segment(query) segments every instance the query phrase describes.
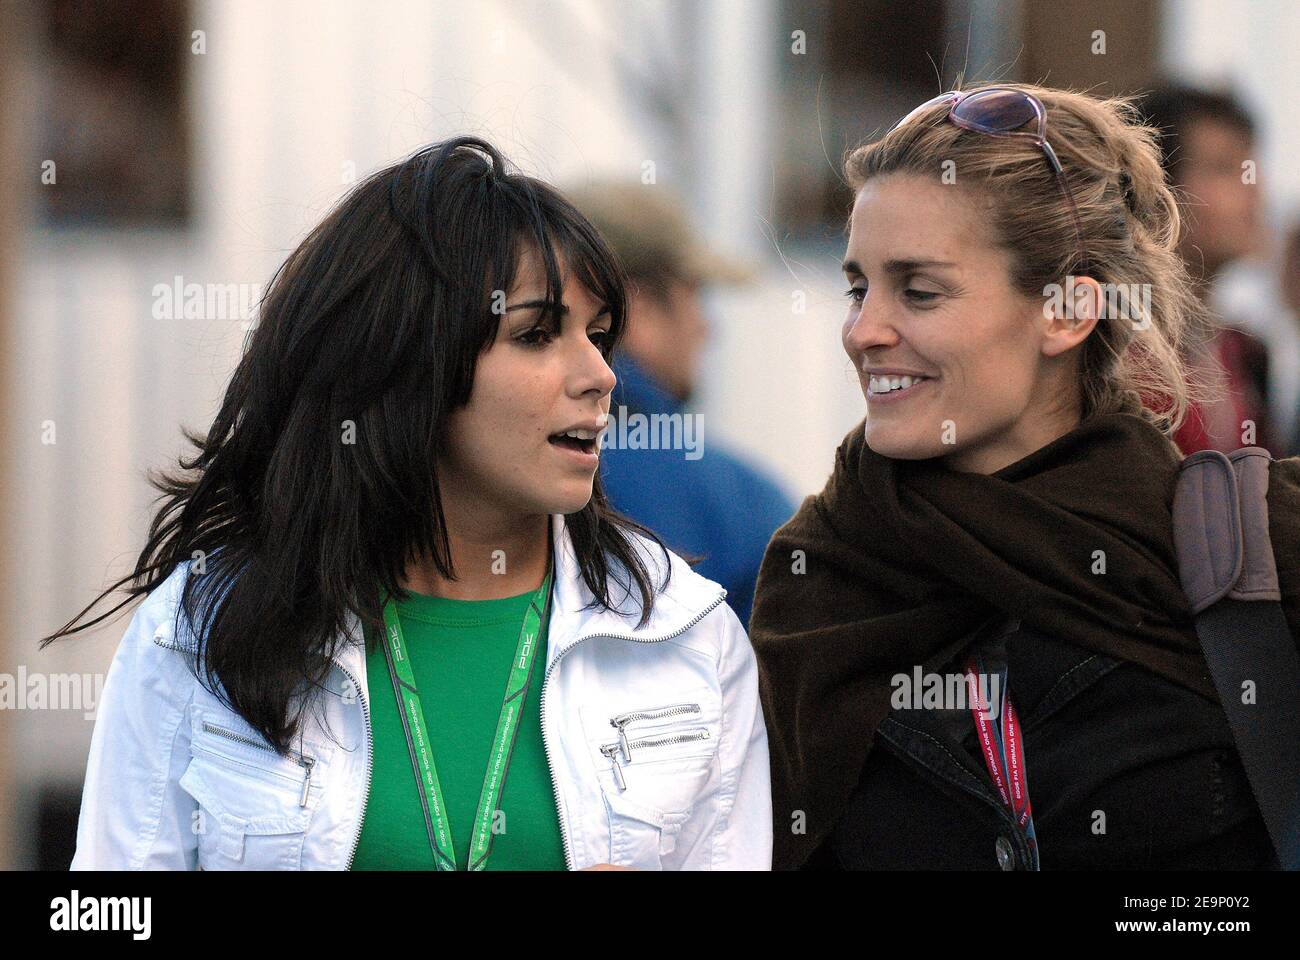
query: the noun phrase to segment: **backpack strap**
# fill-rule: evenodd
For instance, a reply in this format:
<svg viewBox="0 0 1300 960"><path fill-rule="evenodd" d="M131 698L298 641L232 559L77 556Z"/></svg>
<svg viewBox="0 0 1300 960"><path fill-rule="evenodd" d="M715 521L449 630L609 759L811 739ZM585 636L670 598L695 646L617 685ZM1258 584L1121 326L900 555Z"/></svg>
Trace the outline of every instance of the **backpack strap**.
<svg viewBox="0 0 1300 960"><path fill-rule="evenodd" d="M1173 530L1182 585L1192 606L1197 634L1247 776L1283 869L1300 870L1300 655L1283 613L1275 560L1270 540L1266 497L1271 457L1262 447L1247 447L1228 455L1213 450L1199 451L1182 461L1173 503Z"/></svg>

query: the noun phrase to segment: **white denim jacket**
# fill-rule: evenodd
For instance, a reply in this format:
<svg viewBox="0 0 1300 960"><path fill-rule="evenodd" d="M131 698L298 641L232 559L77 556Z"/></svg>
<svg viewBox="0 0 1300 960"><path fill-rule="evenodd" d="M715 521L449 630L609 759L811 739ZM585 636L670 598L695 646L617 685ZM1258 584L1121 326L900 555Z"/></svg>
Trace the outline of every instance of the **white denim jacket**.
<svg viewBox="0 0 1300 960"><path fill-rule="evenodd" d="M767 738L758 694L756 659L744 629L724 600L725 590L673 555L671 585L656 597L650 622L637 629L637 615L585 607L593 598L580 576L562 515L553 516L556 574L544 675L537 688L565 855L570 870L605 862L645 869L770 869L772 834ZM304 731L291 756L283 756L193 677L193 634L175 635L175 615L188 564L184 564L147 596L132 618L106 677L91 743L72 869L348 869L355 854L370 789L372 749L365 652L358 618L353 617L316 709L304 712ZM663 554L637 538L657 583L663 578Z"/></svg>

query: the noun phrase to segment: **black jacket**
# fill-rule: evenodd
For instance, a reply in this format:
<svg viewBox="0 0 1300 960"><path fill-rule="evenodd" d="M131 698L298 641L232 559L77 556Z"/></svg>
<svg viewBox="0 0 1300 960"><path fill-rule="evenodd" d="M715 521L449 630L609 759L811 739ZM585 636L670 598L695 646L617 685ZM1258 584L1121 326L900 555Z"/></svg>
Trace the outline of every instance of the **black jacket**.
<svg viewBox="0 0 1300 960"><path fill-rule="evenodd" d="M1277 869L1277 861L1233 744L1226 718L1220 706L1139 666L1102 656L1001 620L981 629L975 646L991 660L1004 655L1008 671L1007 691L1022 721L1029 796L1033 806L1039 869ZM977 747L974 722L967 709L894 710L878 728L858 786L841 820L806 869L1035 869L1030 849L997 795ZM960 663L944 668L960 673Z"/></svg>

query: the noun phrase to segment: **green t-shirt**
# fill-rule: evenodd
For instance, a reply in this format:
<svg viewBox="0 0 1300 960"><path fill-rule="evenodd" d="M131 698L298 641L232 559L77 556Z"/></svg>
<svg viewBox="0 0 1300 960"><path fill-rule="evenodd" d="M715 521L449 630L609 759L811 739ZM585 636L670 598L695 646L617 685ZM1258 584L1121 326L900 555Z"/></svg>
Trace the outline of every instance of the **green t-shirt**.
<svg viewBox="0 0 1300 960"><path fill-rule="evenodd" d="M525 612L533 591L513 597L479 601L462 601L413 593L396 605L417 684L450 823L458 870L467 869L470 836L507 680ZM353 866L354 870L434 870L419 793L383 649L378 645L367 656L367 697L370 709L374 749L371 787ZM543 621L523 715L500 802L504 830L494 836L487 870L564 870L565 864L553 789L541 734L540 700L546 660L547 620Z"/></svg>

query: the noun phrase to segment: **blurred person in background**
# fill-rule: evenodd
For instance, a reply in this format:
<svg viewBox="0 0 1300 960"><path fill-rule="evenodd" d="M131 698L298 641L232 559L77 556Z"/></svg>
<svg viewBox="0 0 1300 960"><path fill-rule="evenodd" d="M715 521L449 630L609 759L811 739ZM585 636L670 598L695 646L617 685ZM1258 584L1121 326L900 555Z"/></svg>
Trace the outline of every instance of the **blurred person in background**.
<svg viewBox="0 0 1300 960"><path fill-rule="evenodd" d="M625 350L614 363L619 382L614 391L610 426L623 414L698 416L687 411L696 389L699 361L709 333L700 290L708 282L736 283L749 279L749 270L704 248L681 202L663 186L621 182L600 182L566 191L568 196L597 227L619 256L629 278L629 314ZM618 510L657 532L674 551L701 558L697 570L728 588L728 601L743 623L748 623L759 566L770 535L793 514L795 505L773 480L718 441L711 423L700 456L687 457L681 449L608 449L602 459L602 480L611 503Z"/></svg>
<svg viewBox="0 0 1300 960"><path fill-rule="evenodd" d="M1226 266L1261 249L1263 237L1259 186L1245 175L1244 162L1255 159L1255 124L1246 109L1229 94L1168 84L1144 96L1139 105L1146 122L1160 130L1161 162L1182 207L1183 229L1178 248L1199 295L1207 301ZM1212 448L1227 453L1244 446L1260 446L1282 456L1269 413L1269 357L1266 343L1243 327L1248 322L1239 317L1223 317L1200 341L1187 344L1189 375L1211 388L1208 396L1194 399L1174 439L1184 454ZM1248 426L1254 424L1253 440Z"/></svg>

